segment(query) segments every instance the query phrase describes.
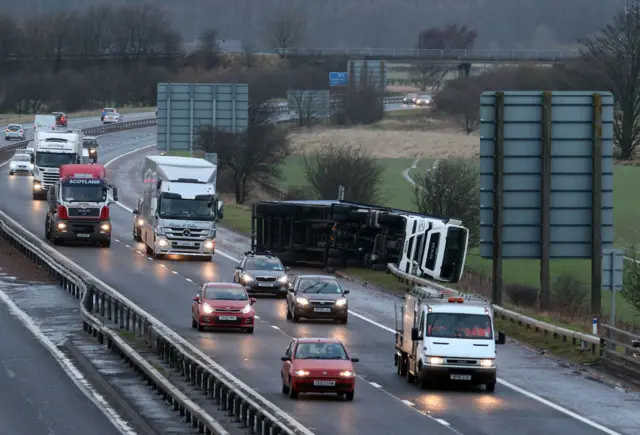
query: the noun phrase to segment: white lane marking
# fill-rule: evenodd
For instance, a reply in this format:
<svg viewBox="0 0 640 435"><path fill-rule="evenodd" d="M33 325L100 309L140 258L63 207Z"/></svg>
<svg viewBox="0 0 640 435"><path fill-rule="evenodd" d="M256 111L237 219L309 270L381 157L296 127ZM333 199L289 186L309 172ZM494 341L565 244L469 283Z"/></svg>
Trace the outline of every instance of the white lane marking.
<svg viewBox="0 0 640 435"><path fill-rule="evenodd" d="M3 365L7 374L10 378L15 378L16 374L6 363L3 363Z"/></svg>
<svg viewBox="0 0 640 435"><path fill-rule="evenodd" d="M260 317L256 315L254 316L256 319L260 319Z"/></svg>
<svg viewBox="0 0 640 435"><path fill-rule="evenodd" d="M414 403L408 400L401 400L403 404L413 407L416 405Z"/></svg>
<svg viewBox="0 0 640 435"><path fill-rule="evenodd" d="M127 248L131 249L131 246L126 244L125 243L125 247L127 247Z"/></svg>
<svg viewBox="0 0 640 435"><path fill-rule="evenodd" d="M281 329L277 326L273 325L271 325L272 328L278 330L279 330Z"/></svg>
<svg viewBox="0 0 640 435"><path fill-rule="evenodd" d="M159 266L163 268L167 269L167 266L161 263L159 263Z"/></svg>
<svg viewBox="0 0 640 435"><path fill-rule="evenodd" d="M449 425L451 424L446 421L442 419L438 418L434 418L437 422L443 425L449 427L447 426L451 426Z"/></svg>
<svg viewBox="0 0 640 435"><path fill-rule="evenodd" d="M594 428L602 431L610 435L622 435L603 426L591 420L550 401L525 390L499 378L497 382L503 385L530 398L548 406L562 413L588 425ZM386 331L395 334L395 330L379 323L361 314L349 310L349 314L353 315L360 319ZM112 163L120 158L138 151L155 145L155 144L126 153L111 160L105 164L105 167ZM216 253L236 262L240 262L240 259L216 249ZM134 210L119 202L115 203L130 213Z"/></svg>
<svg viewBox="0 0 640 435"><path fill-rule="evenodd" d="M0 290L0 298L6 305L13 316L20 320L23 325L34 335L51 354L69 377L75 384L86 396L107 418L120 433L126 435L138 435L121 416L110 405L101 394L96 391L70 359L60 350L56 346L41 330L32 318L30 317L15 304L6 293Z"/></svg>
<svg viewBox="0 0 640 435"><path fill-rule="evenodd" d="M369 382L370 384L371 385L376 388L381 388L383 387L379 384L374 382Z"/></svg>
<svg viewBox="0 0 640 435"><path fill-rule="evenodd" d="M189 282L194 283L194 281L193 280L189 278L185 278L185 280Z"/></svg>
<svg viewBox="0 0 640 435"><path fill-rule="evenodd" d="M177 271L173 271L171 272L175 275L178 275L178 272Z"/></svg>
<svg viewBox="0 0 640 435"><path fill-rule="evenodd" d="M104 164L105 167L107 167L113 163L114 162L126 156L140 151L144 149L150 148L158 145L155 143L153 144L141 147L137 149L127 152L116 157ZM132 212L133 210L131 209L127 209Z"/></svg>

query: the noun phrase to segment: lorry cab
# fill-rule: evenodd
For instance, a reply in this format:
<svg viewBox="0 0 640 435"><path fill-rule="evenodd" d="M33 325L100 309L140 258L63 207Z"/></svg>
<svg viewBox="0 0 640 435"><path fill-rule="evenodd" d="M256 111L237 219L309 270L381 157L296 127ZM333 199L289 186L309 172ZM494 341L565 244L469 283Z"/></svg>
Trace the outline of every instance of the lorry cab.
<svg viewBox="0 0 640 435"><path fill-rule="evenodd" d="M494 328L493 313L490 304L482 299L471 297L453 297L445 298L443 294L431 289L416 287L407 293L400 314L400 324L396 328L396 349L395 360L398 374L405 376L412 382L417 380L421 388L426 389L431 385L445 383L463 383L471 385L484 385L487 392L494 392L497 378L496 345L504 344L507 338L503 332L496 333Z"/></svg>

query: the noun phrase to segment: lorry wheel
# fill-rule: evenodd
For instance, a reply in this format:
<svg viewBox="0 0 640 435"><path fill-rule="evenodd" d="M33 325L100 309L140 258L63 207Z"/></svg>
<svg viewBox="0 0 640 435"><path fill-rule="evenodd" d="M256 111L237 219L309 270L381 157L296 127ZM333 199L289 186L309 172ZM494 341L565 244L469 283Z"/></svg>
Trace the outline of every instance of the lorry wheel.
<svg viewBox="0 0 640 435"><path fill-rule="evenodd" d="M485 385L485 390L488 392L494 392L495 390L496 383L488 383L486 384Z"/></svg>

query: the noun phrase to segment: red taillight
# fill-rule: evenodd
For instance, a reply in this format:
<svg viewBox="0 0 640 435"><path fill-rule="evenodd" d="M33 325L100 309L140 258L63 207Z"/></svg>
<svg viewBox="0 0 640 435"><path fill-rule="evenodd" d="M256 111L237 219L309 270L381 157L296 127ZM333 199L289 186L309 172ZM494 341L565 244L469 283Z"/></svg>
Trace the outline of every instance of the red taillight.
<svg viewBox="0 0 640 435"><path fill-rule="evenodd" d="M67 219L69 218L66 206L60 205L57 207L57 212L59 219Z"/></svg>
<svg viewBox="0 0 640 435"><path fill-rule="evenodd" d="M108 220L110 216L109 208L108 206L104 206L101 211L100 218L100 220Z"/></svg>

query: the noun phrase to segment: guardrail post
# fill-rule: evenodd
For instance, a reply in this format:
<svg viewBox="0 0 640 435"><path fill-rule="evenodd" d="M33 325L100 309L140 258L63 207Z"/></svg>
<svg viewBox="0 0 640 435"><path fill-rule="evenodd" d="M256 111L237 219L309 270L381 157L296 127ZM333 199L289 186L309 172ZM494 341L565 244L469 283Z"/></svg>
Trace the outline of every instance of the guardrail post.
<svg viewBox="0 0 640 435"><path fill-rule="evenodd" d="M125 330L129 331L130 329L130 325L131 311L129 307L126 307L126 319L124 323L124 326Z"/></svg>

